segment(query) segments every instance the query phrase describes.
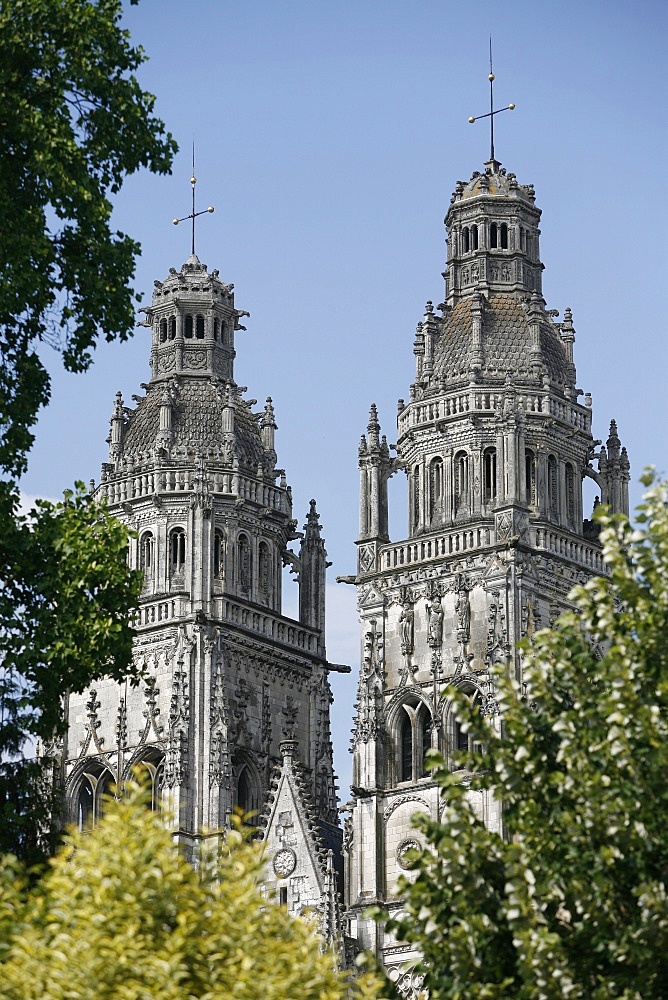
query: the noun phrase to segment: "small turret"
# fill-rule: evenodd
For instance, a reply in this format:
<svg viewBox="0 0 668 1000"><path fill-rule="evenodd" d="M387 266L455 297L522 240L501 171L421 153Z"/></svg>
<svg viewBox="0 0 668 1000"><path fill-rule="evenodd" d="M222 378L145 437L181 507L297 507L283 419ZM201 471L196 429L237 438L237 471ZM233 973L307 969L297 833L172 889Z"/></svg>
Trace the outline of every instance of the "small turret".
<svg viewBox="0 0 668 1000"><path fill-rule="evenodd" d="M371 404L366 438L362 437L359 449L360 489L360 539L375 539L388 540L388 513L387 482L390 472L391 461L386 438L380 439L380 425L375 404Z"/></svg>
<svg viewBox="0 0 668 1000"><path fill-rule="evenodd" d="M607 449L602 448L599 457L599 469L605 489L603 499L610 506L612 513L620 513L628 515L629 511L628 484L630 477L630 464L626 448L622 447L618 432L616 421L612 419L610 423L609 436L606 443Z"/></svg>
<svg viewBox="0 0 668 1000"><path fill-rule="evenodd" d="M125 411L122 394L119 390L116 394L112 415L110 419L111 431L108 439L109 443L109 458L111 462L117 461L121 457L123 439L125 424Z"/></svg>
<svg viewBox="0 0 668 1000"><path fill-rule="evenodd" d="M301 543L299 557L300 568L299 575L299 619L301 623L320 630L323 657L325 650L325 608L326 568L332 564L327 561L324 540L321 536L321 527L316 507L316 501L312 498L304 529L304 535Z"/></svg>

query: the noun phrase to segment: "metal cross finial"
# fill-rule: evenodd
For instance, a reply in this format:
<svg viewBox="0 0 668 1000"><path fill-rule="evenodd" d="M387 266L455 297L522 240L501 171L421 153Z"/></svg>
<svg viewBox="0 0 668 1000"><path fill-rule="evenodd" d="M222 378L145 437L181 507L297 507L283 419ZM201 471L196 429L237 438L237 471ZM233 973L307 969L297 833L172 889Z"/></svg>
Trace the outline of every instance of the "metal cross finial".
<svg viewBox="0 0 668 1000"><path fill-rule="evenodd" d="M490 161L494 161L495 157L494 152L494 115L506 110L514 110L516 104L512 103L501 109L494 110L493 105L493 83L495 79L492 66L492 40L490 35L490 66L488 78L490 83L490 112L479 116L472 116L468 118L469 123L473 123L477 120L487 117L490 117Z"/></svg>
<svg viewBox="0 0 668 1000"><path fill-rule="evenodd" d="M195 148L193 141L192 156L192 175L190 181L192 189L192 213L185 217L172 219L175 226L184 221L192 220L192 235L191 254L195 256L195 219L200 215L214 212L214 207L210 206L206 209L198 212L195 211L195 188L196 184L195 167Z"/></svg>

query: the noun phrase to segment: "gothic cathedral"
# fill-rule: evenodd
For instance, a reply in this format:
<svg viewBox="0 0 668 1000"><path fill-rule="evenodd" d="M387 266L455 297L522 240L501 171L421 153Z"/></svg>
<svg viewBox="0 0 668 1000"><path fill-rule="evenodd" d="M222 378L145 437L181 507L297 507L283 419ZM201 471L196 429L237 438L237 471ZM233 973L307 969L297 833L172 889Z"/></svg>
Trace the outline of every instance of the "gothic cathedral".
<svg viewBox="0 0 668 1000"><path fill-rule="evenodd" d="M399 400L396 454L391 453L373 405L359 448L360 516L357 575L342 579L357 586L361 626L359 687L353 730L353 787L341 845L329 720L331 698L324 633L326 553L314 501L299 533L284 471L277 467L272 400L258 411L234 378L235 336L245 312L235 309L233 288L193 256L156 285L144 325L151 330L151 378L129 408L118 394L111 419L109 458L93 491L134 531L129 561L145 573L134 653L145 674L140 687L104 682L68 703L69 730L61 754L68 820L95 823L110 787L121 788L134 766L146 770L157 805L172 816L180 846L193 858L204 831L220 829L235 804L261 815L269 888L291 911L318 910L326 937L376 952L405 996L412 995L411 975L401 968L413 955L363 914L371 902L398 908L397 883L409 848L420 842L410 820L416 810L439 816L439 792L423 766L426 748L439 748L452 767L468 739L451 711L446 686L455 684L499 724L491 667L502 663L522 682L517 640L552 622L566 606L572 584L604 571L595 526L583 512L582 478L594 479L601 501L627 513L629 462L612 421L606 447L592 437L591 397L577 388L573 352L575 334L571 312L547 309L540 289L539 214L532 185L523 185L493 157L467 182L457 183L445 221L448 247L443 304L428 302L415 339L416 375L406 400ZM388 479L401 470L408 479L408 529L405 541L391 542L388 535ZM299 621L281 614L281 572L291 562L299 578ZM495 803L476 792L476 813L498 829L503 822ZM346 864L342 907L339 894L341 858Z"/></svg>

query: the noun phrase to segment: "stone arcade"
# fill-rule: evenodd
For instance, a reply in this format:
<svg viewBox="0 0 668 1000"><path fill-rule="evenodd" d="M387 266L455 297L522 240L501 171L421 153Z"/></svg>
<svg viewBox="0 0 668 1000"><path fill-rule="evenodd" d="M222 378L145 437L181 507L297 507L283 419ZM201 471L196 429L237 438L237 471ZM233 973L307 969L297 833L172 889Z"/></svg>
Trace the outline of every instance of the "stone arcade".
<svg viewBox="0 0 668 1000"><path fill-rule="evenodd" d="M108 682L68 701L69 731L61 753L68 819L95 822L104 790L122 784L134 764L147 769L156 801L175 817L177 840L194 857L202 828L218 829L236 804L264 813L268 887L294 912L317 908L326 937L377 952L406 997L417 985L402 964L416 957L363 915L370 902L400 907L396 892L406 850L419 840L410 819L417 810L439 813L438 789L422 769L425 749L437 746L454 768L454 753L468 743L443 692L447 684L457 684L499 724L490 667L501 662L522 682L522 660L514 644L557 618L573 584L603 570L595 528L583 512L582 478L595 480L600 500L627 512L629 463L612 421L606 447L592 437L591 397L576 387L572 312L548 310L543 298L537 209L533 186L521 184L492 157L468 182L457 183L445 221L448 247L444 302L435 309L429 301L415 338L416 375L406 401L399 400L396 454L392 456L373 405L360 447L360 527L357 575L343 580L357 585L361 623L361 661L353 738L353 788L344 830L345 885L341 907L336 880L341 854L329 724L330 692L324 640L326 555L314 501L299 535L284 472L276 467L272 400L258 413L233 379L234 340L243 313L234 306L233 290L194 256L156 286L145 324L152 332L151 379L130 409L118 395L112 414L109 457L95 491L138 534L131 544L131 562L146 573L134 652L148 676L138 689ZM405 541L389 541L387 480L398 470L408 477L408 531ZM299 622L281 614L281 568L292 562L301 587ZM501 827L496 805L479 793L474 807L488 824ZM299 538L298 554L287 546Z"/></svg>

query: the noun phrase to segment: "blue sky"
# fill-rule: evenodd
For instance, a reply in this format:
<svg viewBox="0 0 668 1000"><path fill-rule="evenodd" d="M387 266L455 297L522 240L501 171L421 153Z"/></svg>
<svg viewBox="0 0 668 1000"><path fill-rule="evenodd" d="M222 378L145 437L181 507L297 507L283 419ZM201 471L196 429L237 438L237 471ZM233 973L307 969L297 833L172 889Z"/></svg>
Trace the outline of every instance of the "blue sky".
<svg viewBox="0 0 668 1000"><path fill-rule="evenodd" d="M357 665L359 658L354 593L333 579L355 571L358 500L357 445L374 401L389 441L395 440L396 403L414 378L413 335L427 299L443 300L444 217L455 183L481 168L490 148L487 122L468 124L467 118L488 110L488 38L493 34L496 105L517 104L496 120L496 156L523 183L533 183L543 213L541 247L547 308L573 309L578 385L593 395L595 436L605 439L612 416L629 451L634 482L647 463L668 471L666 403L667 170L665 56L668 40L668 4L650 1L568 0L558 3L427 0L145 0L126 11L126 25L150 57L139 78L157 97L156 108L181 146L172 177L133 176L116 201L116 225L142 242L136 285L148 303L154 282L189 256L189 230L170 221L190 211L191 142L196 142L199 207L216 206L198 225L197 255L235 286L237 306L252 313L237 341L236 380L260 401L271 394L277 412L279 465L286 468L301 525L312 496L318 503L332 565L328 645L331 660ZM140 328L131 343L101 347L91 373L76 377L59 373L57 355L46 357L54 373L53 402L43 415L24 488L31 495L57 496L75 480L99 477L114 393L120 388L128 401L148 375L148 332ZM334 676L333 738L344 794L349 772L348 741L355 681ZM402 483L391 481L391 535L402 538L407 524Z"/></svg>

